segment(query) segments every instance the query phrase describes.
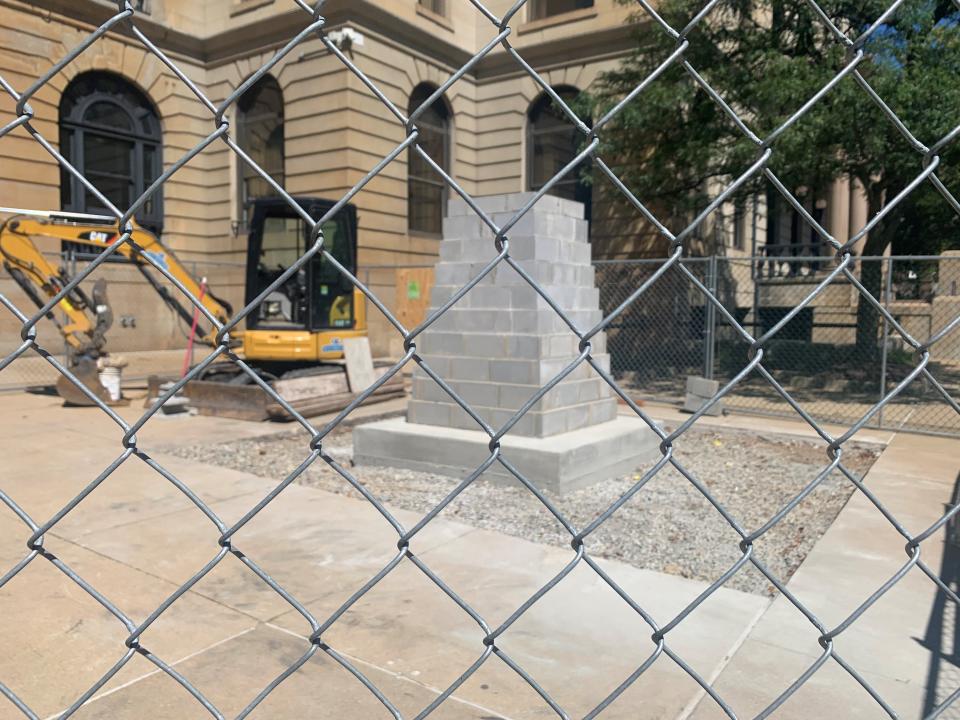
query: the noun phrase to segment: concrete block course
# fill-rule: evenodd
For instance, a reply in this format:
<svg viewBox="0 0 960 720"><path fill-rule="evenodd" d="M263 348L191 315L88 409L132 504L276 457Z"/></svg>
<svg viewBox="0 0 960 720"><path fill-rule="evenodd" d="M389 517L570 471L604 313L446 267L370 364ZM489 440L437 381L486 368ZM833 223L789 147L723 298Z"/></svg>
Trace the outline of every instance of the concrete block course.
<svg viewBox="0 0 960 720"><path fill-rule="evenodd" d="M412 382L412 388L416 398L420 400L424 400L434 402L449 402L449 397L441 387L441 386L428 376L414 378Z"/></svg>
<svg viewBox="0 0 960 720"><path fill-rule="evenodd" d="M525 260L517 260L516 264L535 281L543 286L563 286L577 284L579 281L577 276L584 277L580 266L573 263L535 259L527 259ZM498 285L527 285L527 281L516 272L512 267L500 265L493 273L494 283ZM589 259L589 247L587 250Z"/></svg>
<svg viewBox="0 0 960 720"><path fill-rule="evenodd" d="M481 237L484 232L490 233L489 229L476 214L471 211L468 215L451 215L444 219L443 224L443 231L446 242L453 243L463 238L470 239Z"/></svg>
<svg viewBox="0 0 960 720"><path fill-rule="evenodd" d="M497 383L477 381L463 380L449 380L450 386L463 400L472 406L480 406L488 408L497 408L498 388ZM450 403L455 402L446 395L444 401Z"/></svg>
<svg viewBox="0 0 960 720"><path fill-rule="evenodd" d="M611 421L560 433L548 438L530 438L510 433L502 441L504 455L528 480L553 493L564 493L617 475L634 471L638 466L659 454L657 438L639 418L618 417ZM393 418L357 427L354 431L354 462L359 465L376 465L400 467L464 478L489 457L489 436L478 430L436 427L409 422L402 418ZM496 464L487 470L483 477L493 482L518 482L503 466Z"/></svg>
<svg viewBox="0 0 960 720"><path fill-rule="evenodd" d="M698 376L688 376L686 382L686 392L704 398L712 398L719 390L720 384L718 380L709 379Z"/></svg>
<svg viewBox="0 0 960 720"><path fill-rule="evenodd" d="M696 376L687 376L686 393L683 409L687 412L696 412L706 405L712 397L716 395L720 388L719 381ZM707 411L708 415L717 416L723 414L723 401L721 400L710 407Z"/></svg>
<svg viewBox="0 0 960 720"><path fill-rule="evenodd" d="M543 342L542 337L523 335L510 335L505 340L507 352L511 357L536 357L543 347Z"/></svg>
<svg viewBox="0 0 960 720"><path fill-rule="evenodd" d="M435 287L441 287L446 285L461 286L470 280L470 265L466 263L442 263L437 266L435 276ZM431 300L435 299L432 295Z"/></svg>
<svg viewBox="0 0 960 720"><path fill-rule="evenodd" d="M536 361L520 360L493 360L490 364L490 375L493 382L523 385L532 385L537 383L540 375L540 367Z"/></svg>
<svg viewBox="0 0 960 720"><path fill-rule="evenodd" d="M443 377L449 377L451 370L451 358L446 356L438 355L432 355L428 365L431 370ZM427 378L429 377L425 371L418 365L413 369L413 377L416 378L420 377Z"/></svg>
<svg viewBox="0 0 960 720"><path fill-rule="evenodd" d="M486 381L491 379L491 360L486 358L466 357L453 357L449 359L449 370L446 376L452 379L465 379L469 378L479 381Z"/></svg>
<svg viewBox="0 0 960 720"><path fill-rule="evenodd" d="M491 425L502 424L546 383L563 371L579 355L579 338L533 286L510 266L501 264L452 307L418 340L418 349L425 360ZM578 204L547 195L510 229L511 254L578 328L587 329L601 319L598 290L594 286L582 209ZM480 263L493 257L492 233L463 201L453 200L445 224L431 310L436 310L483 267ZM583 364L532 408L529 416L512 428L513 433L543 435L561 433L611 415L608 409L592 409L591 405L612 399L612 392L588 365ZM476 422L430 379L418 373L413 386L413 400L451 405L448 415L413 405L420 418L435 417L458 426L474 427ZM482 199L480 206L499 224L505 223L534 196L530 192ZM603 368L609 366L604 335L593 338L593 355Z"/></svg>
<svg viewBox="0 0 960 720"><path fill-rule="evenodd" d="M451 416L451 407L446 403L426 401L424 400L410 400L408 404L407 412L411 422L427 425L449 425Z"/></svg>

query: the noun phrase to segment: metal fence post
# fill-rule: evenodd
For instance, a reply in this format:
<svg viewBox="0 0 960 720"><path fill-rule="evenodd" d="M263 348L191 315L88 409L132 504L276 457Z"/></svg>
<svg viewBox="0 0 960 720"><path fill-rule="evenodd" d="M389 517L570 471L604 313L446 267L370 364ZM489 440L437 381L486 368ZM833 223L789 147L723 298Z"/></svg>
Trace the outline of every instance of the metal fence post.
<svg viewBox="0 0 960 720"><path fill-rule="evenodd" d="M710 302L705 301L704 334L704 378L713 379L714 375L716 331L716 307ZM714 254L709 257L706 266L706 285L712 294L716 297L717 285L717 256Z"/></svg>
<svg viewBox="0 0 960 720"><path fill-rule="evenodd" d="M877 418L878 427L884 428L884 406L882 402L885 396L887 371L889 330L889 322L883 317L883 326L881 350L880 385L879 396L881 403ZM893 257L889 255L886 259L886 272L882 302L883 307L889 310L892 293Z"/></svg>

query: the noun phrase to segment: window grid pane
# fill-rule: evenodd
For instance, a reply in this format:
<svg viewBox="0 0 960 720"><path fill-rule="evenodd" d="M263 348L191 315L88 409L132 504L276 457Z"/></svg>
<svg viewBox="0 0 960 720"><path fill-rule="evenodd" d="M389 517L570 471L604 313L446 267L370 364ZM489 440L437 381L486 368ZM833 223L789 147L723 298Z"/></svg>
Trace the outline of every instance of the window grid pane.
<svg viewBox="0 0 960 720"><path fill-rule="evenodd" d="M439 235L442 231L442 224L448 192L447 187L439 175L416 148L411 147L408 153L408 228L413 231ZM421 113L416 124L419 131L418 145L444 172L449 172L450 146L449 113L441 98ZM411 94L408 111L412 113L430 97L436 88L428 85L420 85Z"/></svg>
<svg viewBox="0 0 960 720"><path fill-rule="evenodd" d="M95 71L77 75L66 88L60 102L60 152L82 174L113 204L123 212L146 191L161 172L159 120L148 99L138 90L118 76L106 72ZM101 201L66 170L61 170L61 205L64 210L100 214L108 212ZM161 232L163 223L162 190L157 190L139 210L136 217L140 224L157 233Z"/></svg>
<svg viewBox="0 0 960 720"><path fill-rule="evenodd" d="M584 139L562 110L553 103L549 96L543 94L532 106L529 112L527 174L528 189L535 191L540 189L577 157ZM589 220L592 215L590 186L581 179L585 167L581 164L552 186L549 194L584 203L585 217ZM558 88L557 93L566 104L577 98L578 91L572 88Z"/></svg>
<svg viewBox="0 0 960 720"><path fill-rule="evenodd" d="M237 141L242 150L279 185L284 185L285 139L283 93L277 81L271 76L267 75L245 93L238 102L237 126ZM253 167L241 160L239 164L239 215L245 223L249 219L249 205L258 198L273 196L277 192Z"/></svg>
<svg viewBox="0 0 960 720"><path fill-rule="evenodd" d="M408 183L408 212L410 229L421 232L438 234L442 232L443 204L445 193L445 186L441 183L433 183L411 177Z"/></svg>

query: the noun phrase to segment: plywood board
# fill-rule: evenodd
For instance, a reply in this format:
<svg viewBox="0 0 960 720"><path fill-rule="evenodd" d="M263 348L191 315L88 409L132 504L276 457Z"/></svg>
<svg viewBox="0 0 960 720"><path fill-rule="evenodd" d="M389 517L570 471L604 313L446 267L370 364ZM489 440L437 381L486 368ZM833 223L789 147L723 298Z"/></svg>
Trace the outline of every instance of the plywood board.
<svg viewBox="0 0 960 720"><path fill-rule="evenodd" d="M430 305L430 297L434 280L434 267L425 267L423 268L396 268L396 307L395 312L398 319L403 325L409 329L416 327L426 318Z"/></svg>

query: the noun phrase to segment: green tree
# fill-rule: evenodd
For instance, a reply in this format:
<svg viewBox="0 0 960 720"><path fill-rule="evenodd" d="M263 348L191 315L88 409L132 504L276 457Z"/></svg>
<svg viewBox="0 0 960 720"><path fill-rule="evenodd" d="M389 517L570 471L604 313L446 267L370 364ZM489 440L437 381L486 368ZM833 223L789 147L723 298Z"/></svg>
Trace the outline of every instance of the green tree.
<svg viewBox="0 0 960 720"><path fill-rule="evenodd" d="M855 69L920 142L930 147L960 123L960 9L949 0L925 0L904 3L853 49L841 42L809 4L801 0L720 0L686 37L690 44L682 56L762 140L789 118L855 58L858 47L864 55ZM653 82L601 131L601 152L639 199L670 216L682 217L707 205L707 188L741 175L762 152L677 61ZM800 120L773 140L770 168L791 192L825 193L836 178L853 177L865 188L871 219L923 170L923 157L873 101L853 73L849 73ZM863 255L881 255L889 245L895 254L934 253L960 246L960 221L952 205L926 181L883 219L867 237ZM587 111L597 118L650 75L678 47L678 40L642 10L637 12L636 48L619 67L602 75L585 100ZM827 0L819 5L838 30L853 41L878 22L891 0ZM665 22L680 31L700 12L705 0L665 0L656 8ZM960 195L960 139L942 147L937 175L954 193ZM864 300L858 307L857 346L872 353L877 347L879 317ZM874 295L880 295L880 264L872 263L861 269L861 281ZM769 183L760 173L742 188L741 197L765 191Z"/></svg>

